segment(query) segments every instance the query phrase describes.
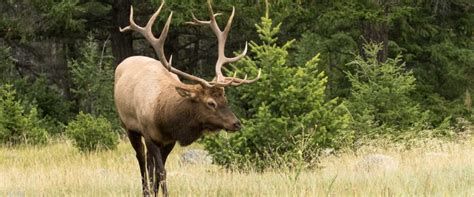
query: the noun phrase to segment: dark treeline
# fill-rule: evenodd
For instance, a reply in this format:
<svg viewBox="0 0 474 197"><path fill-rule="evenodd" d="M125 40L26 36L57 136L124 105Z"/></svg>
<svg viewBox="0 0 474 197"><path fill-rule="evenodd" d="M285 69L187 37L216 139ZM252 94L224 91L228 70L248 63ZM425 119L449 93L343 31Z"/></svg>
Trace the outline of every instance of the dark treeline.
<svg viewBox="0 0 474 197"><path fill-rule="evenodd" d="M222 26L235 5L236 15L226 49L227 53L243 50L245 41L272 43L279 47L291 42L291 47L280 48L288 52L286 63L280 66L296 67L312 60L315 55L320 54L316 70L323 71L327 78L323 97L327 101L337 98L355 112L363 98L354 97L354 90L363 87L358 83L366 72L372 56L368 43L379 43L375 56L375 61L400 66L402 72L409 72L409 78L405 78L407 87L392 90L406 92L392 95L405 95L423 115L426 124L432 129L445 124L454 125L457 118L472 119L471 94L474 90L474 5L471 0L363 0L341 1L315 0L311 1L293 0L269 1L269 16L275 25L282 23L273 35L266 35L254 28L256 24L263 25L260 18L265 15L266 5L263 0L213 0L214 10L224 13L219 18ZM118 28L127 26L132 4L137 23L143 26L162 1L157 0L7 0L0 3L0 35L2 84L12 84L1 91L8 92L14 89L16 97L25 105L24 112L34 107L41 118L48 117L51 125L66 124L81 111L106 117L117 127L111 94L113 79L113 68L126 57L136 55L156 56L150 45L139 34L120 33ZM217 56L216 39L208 28L184 24L192 19L191 13L204 20L208 18L205 1L177 1L169 0L155 25L155 35L159 33L169 13L173 10L173 20L165 47L165 54L173 56L173 66L190 73L209 78L213 76L213 67ZM239 100L236 105L251 112L241 112L247 119L252 117L252 105ZM385 120L392 120L402 125L404 121L373 115L377 125L386 125ZM376 109L374 113L387 114L383 106ZM259 55L254 49L248 56ZM398 76L399 69L392 73ZM385 88L386 82L379 81Z"/></svg>

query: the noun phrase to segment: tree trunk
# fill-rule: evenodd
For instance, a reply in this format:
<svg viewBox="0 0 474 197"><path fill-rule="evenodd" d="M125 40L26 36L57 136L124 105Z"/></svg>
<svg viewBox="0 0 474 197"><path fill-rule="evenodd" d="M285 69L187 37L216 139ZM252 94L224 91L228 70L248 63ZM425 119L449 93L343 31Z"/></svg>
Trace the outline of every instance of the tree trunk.
<svg viewBox="0 0 474 197"><path fill-rule="evenodd" d="M119 31L119 27L124 27L129 25L129 19L131 3L131 0L114 0L112 7L112 16L113 24L110 30L111 35L112 51L113 55L115 59L115 67L122 61L126 58L133 55L133 41L131 32L125 32L123 33Z"/></svg>
<svg viewBox="0 0 474 197"><path fill-rule="evenodd" d="M380 62L385 62L388 56L388 43L389 39L388 36L389 32L389 28L387 22L362 21L362 38L360 41L360 55L366 59L366 55L363 49L363 46L365 42L381 43L382 45L382 49L377 55L377 60ZM389 8L386 4L384 7L384 17L386 18L388 14L388 8Z"/></svg>

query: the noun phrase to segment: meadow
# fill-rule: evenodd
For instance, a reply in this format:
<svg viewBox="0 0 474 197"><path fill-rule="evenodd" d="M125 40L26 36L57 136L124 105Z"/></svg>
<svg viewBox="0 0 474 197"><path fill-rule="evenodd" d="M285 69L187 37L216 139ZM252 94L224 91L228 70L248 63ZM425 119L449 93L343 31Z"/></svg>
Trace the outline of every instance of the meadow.
<svg viewBox="0 0 474 197"><path fill-rule="evenodd" d="M168 187L171 196L474 196L474 138L455 142L435 140L422 141L408 150L397 145L385 144L368 145L355 152L348 152L322 158L317 168L298 170L289 170L275 169L262 172L239 172L226 170L214 165L193 165L180 163L180 154L189 149L200 148L198 144L187 147L177 147L172 153L166 165L168 172ZM97 152L86 154L80 153L67 141L59 141L46 146L8 148L0 147L0 196L141 196L141 185L138 167L133 150L126 140L122 140L116 150ZM398 162L398 166L389 170L362 170L357 168L358 163L365 155L373 153L382 154L393 157Z"/></svg>

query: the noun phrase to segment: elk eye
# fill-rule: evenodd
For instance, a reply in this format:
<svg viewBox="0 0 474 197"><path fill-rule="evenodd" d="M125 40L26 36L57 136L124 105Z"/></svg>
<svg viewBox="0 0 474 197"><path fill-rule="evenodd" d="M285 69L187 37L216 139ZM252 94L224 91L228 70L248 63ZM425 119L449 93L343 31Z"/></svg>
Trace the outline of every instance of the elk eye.
<svg viewBox="0 0 474 197"><path fill-rule="evenodd" d="M211 108L214 109L218 108L217 107L217 104L213 101L208 101L207 105Z"/></svg>

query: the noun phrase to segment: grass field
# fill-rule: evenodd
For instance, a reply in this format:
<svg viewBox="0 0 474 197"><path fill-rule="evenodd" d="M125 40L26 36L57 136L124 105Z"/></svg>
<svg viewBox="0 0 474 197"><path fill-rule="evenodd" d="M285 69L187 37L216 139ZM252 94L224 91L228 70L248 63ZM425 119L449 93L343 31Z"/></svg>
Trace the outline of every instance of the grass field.
<svg viewBox="0 0 474 197"><path fill-rule="evenodd" d="M168 185L171 196L474 196L474 140L468 140L462 143L430 142L418 148L414 148L407 151L399 151L396 147L363 149L358 154L347 153L322 159L321 168L301 171L270 170L263 173L246 173L230 172L215 166L179 165L179 155L186 149L179 147L174 150L166 166L168 171ZM0 196L141 196L141 185L138 167L133 151L126 141L120 143L118 150L88 154L80 154L67 142L59 142L43 147L0 148ZM355 165L366 153L380 153L391 156L398 160L398 168L388 171L367 172L355 169Z"/></svg>

